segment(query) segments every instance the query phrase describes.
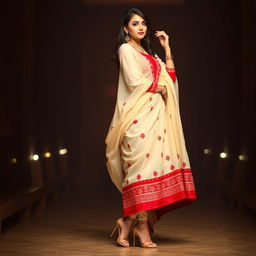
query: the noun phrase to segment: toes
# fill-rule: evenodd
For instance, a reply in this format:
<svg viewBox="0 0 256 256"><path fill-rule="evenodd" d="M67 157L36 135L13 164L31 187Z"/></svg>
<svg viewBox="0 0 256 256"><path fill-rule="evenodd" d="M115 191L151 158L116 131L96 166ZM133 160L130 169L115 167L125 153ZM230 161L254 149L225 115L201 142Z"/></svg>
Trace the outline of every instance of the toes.
<svg viewBox="0 0 256 256"><path fill-rule="evenodd" d="M129 246L129 244L127 240L119 240L120 243L124 246Z"/></svg>

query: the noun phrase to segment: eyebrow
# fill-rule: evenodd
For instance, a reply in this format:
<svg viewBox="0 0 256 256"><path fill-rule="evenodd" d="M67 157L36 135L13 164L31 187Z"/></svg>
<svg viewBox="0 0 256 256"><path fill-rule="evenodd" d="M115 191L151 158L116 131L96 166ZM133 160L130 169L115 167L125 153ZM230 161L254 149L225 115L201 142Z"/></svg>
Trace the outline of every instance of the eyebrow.
<svg viewBox="0 0 256 256"><path fill-rule="evenodd" d="M134 22L140 22L136 20L133 20L135 21L131 21ZM144 19L142 22L145 21Z"/></svg>

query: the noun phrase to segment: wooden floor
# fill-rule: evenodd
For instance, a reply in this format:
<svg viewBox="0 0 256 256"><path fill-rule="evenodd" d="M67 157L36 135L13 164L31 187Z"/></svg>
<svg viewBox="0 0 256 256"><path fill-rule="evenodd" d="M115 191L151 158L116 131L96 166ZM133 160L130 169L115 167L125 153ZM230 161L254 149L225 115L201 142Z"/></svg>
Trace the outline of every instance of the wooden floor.
<svg viewBox="0 0 256 256"><path fill-rule="evenodd" d="M256 255L256 222L255 217L246 215L242 212L238 213L226 207L226 205L215 200L208 198L207 200L199 198L193 205L182 208L169 213L163 217L157 225L155 234L151 238L160 245L157 249L146 249L138 247L122 248L116 246L115 239L109 236L114 226L114 222L116 218L121 216L121 206L120 195L115 191L111 193L106 193L103 188L101 196L96 196L92 199L93 193L87 193L84 191L74 194L68 199L60 198L51 203L46 212L44 217L40 219L32 218L29 222L25 223L17 222L14 217L6 221L3 226L3 233L0 239L0 255L31 255L35 256L46 255L112 255L110 256L121 255L123 256L130 255L134 256L139 255L172 255L181 256L190 255L205 256L209 255L228 256L244 255L247 256Z"/></svg>

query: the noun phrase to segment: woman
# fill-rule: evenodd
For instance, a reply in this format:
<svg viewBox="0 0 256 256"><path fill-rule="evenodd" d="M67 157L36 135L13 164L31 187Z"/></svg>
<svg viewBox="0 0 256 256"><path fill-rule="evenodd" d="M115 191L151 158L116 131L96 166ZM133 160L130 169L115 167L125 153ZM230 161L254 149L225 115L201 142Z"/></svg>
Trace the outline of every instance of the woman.
<svg viewBox="0 0 256 256"><path fill-rule="evenodd" d="M141 246L149 248L157 247L157 244L152 242L150 235L154 232L153 227L162 215L173 209L187 205L196 200L196 193L188 156L186 150L179 109L178 92L178 84L168 36L164 31L156 31L155 35L164 49L166 57L166 64L161 60L152 48L153 35L150 23L146 16L139 9L131 8L124 13L117 45L115 51L114 59L119 67L119 76L117 98L114 115L106 139L106 146L107 166L111 179L122 194L124 216L116 221L116 226L111 235L111 237L118 227L119 233L117 241L121 246L129 247L128 237L132 223L134 224L133 233L134 246L136 235L140 240Z"/></svg>

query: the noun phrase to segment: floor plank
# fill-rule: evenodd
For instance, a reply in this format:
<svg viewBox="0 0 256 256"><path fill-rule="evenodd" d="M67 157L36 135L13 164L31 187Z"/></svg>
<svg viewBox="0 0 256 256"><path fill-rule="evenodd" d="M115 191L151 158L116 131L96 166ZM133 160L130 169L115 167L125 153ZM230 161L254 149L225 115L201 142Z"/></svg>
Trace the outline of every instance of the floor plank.
<svg viewBox="0 0 256 256"><path fill-rule="evenodd" d="M256 225L255 218L242 213L237 212L229 208L221 201L209 198L204 199L200 198L192 205L178 209L163 216L156 226L156 231L152 238L159 246L157 249L146 249L138 247L122 248L117 246L115 240L117 236L111 238L110 234L114 226L115 219L121 216L121 198L118 192L112 193L104 193L97 195L83 191L78 193L74 193L69 199L65 198L60 198L50 205L47 210L44 217L40 219L31 218L27 223L16 223L12 225L8 224L8 220L4 226L4 231L0 239L0 255L24 255L28 256L55 255L109 255L113 256L118 255L130 255L135 256L140 255L172 255L185 256L189 255L206 256L218 255L219 256L237 256L244 255L249 256L256 255ZM89 198L93 195L93 199Z"/></svg>

